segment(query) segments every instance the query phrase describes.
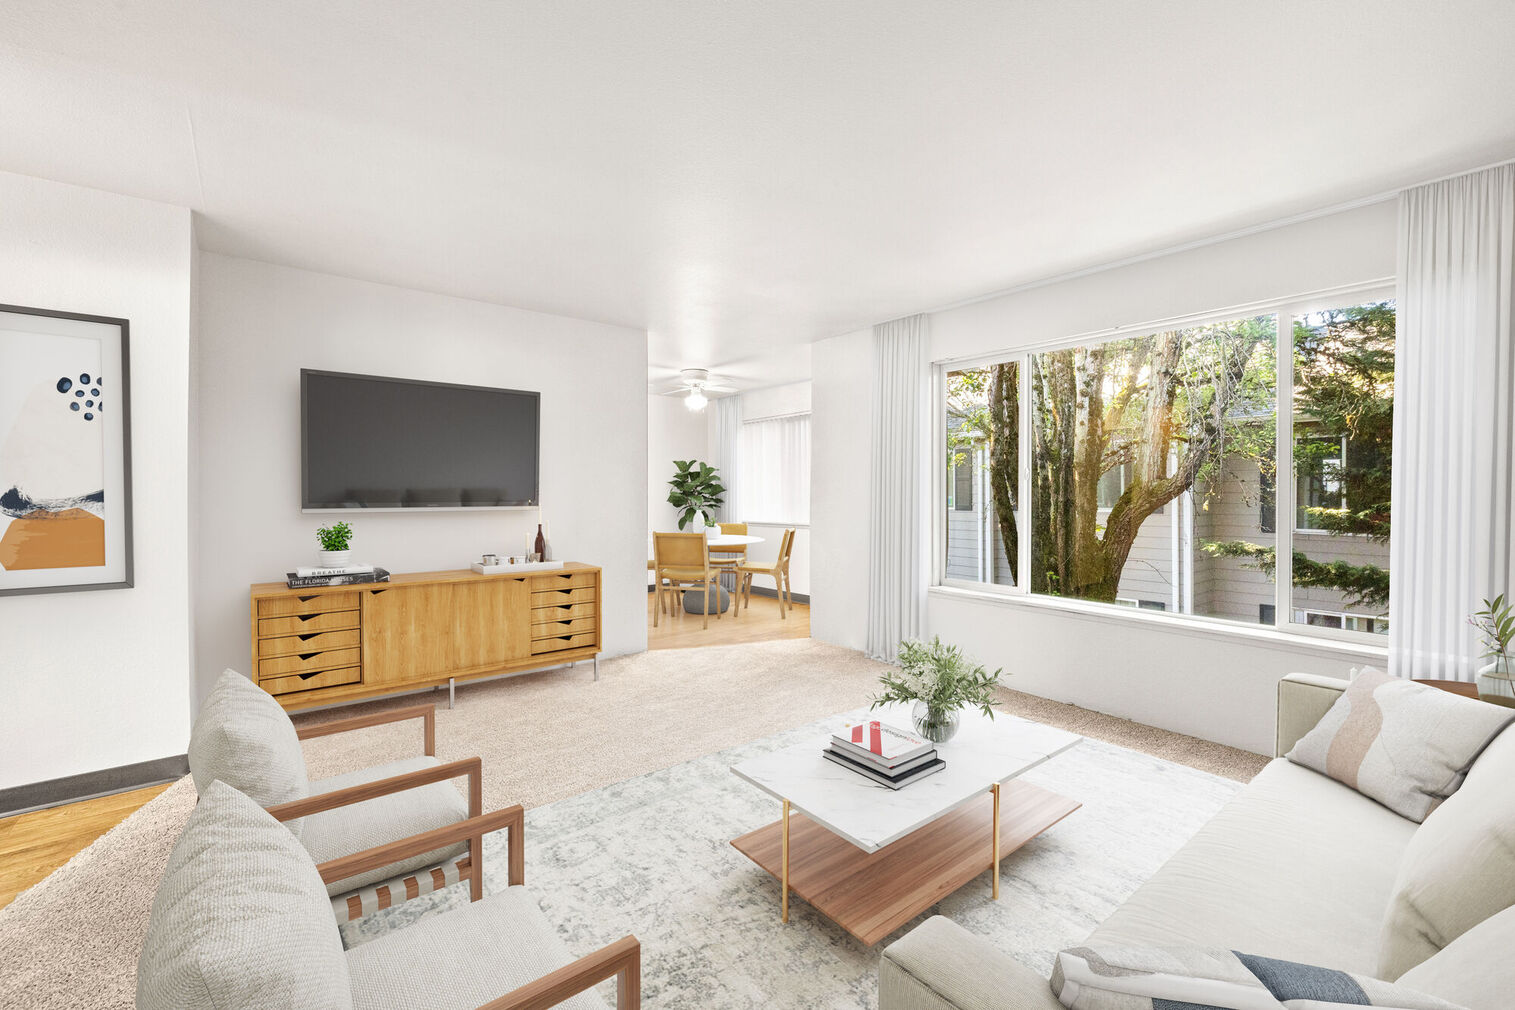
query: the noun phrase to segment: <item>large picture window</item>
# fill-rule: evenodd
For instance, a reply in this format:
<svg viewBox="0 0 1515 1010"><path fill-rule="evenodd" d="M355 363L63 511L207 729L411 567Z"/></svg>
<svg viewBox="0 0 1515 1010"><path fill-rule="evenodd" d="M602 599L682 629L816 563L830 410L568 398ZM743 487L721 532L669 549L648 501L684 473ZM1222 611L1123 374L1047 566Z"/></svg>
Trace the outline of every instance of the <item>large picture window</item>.
<svg viewBox="0 0 1515 1010"><path fill-rule="evenodd" d="M1320 311L1293 308L942 369L945 498L939 571L943 581L1237 622L1371 634L1386 632L1394 328L1394 303L1376 301Z"/></svg>
<svg viewBox="0 0 1515 1010"><path fill-rule="evenodd" d="M744 521L777 525L808 525L809 519L811 439L809 413L747 421L741 427L739 488L742 500L738 504L738 513Z"/></svg>

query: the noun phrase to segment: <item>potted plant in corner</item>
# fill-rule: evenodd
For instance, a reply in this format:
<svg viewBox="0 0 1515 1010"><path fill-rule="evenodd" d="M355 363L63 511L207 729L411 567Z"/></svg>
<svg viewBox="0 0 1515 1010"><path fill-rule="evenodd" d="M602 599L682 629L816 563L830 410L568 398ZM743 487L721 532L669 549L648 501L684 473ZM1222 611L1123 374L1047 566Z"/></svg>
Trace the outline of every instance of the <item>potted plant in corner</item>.
<svg viewBox="0 0 1515 1010"><path fill-rule="evenodd" d="M1484 599L1483 608L1470 618L1469 622L1478 632L1487 657L1494 661L1478 671L1477 687L1480 698L1484 701L1515 708L1515 681L1512 677L1511 664L1511 653L1515 643L1515 602L1507 602L1503 593L1490 600Z"/></svg>
<svg viewBox="0 0 1515 1010"><path fill-rule="evenodd" d="M957 732L961 710L966 707L976 707L992 720L994 713L992 705L1002 670L989 673L984 666L967 659L958 647L945 645L937 636L929 645L912 639L901 642L898 655L900 670L885 673L880 680L884 690L872 700L872 709L887 703L914 703L912 717L916 731L936 744L946 742Z"/></svg>
<svg viewBox="0 0 1515 1010"><path fill-rule="evenodd" d="M720 479L718 470L706 463L693 460L675 461L676 473L668 482L671 488L667 501L681 511L678 526L681 531L692 524L697 532L716 527L711 536L718 532L715 522L716 511L722 504L726 490Z"/></svg>
<svg viewBox="0 0 1515 1010"><path fill-rule="evenodd" d="M317 535L320 546L320 566L325 567L338 567L348 563L351 556L350 544L353 532L349 524L345 521L317 529Z"/></svg>

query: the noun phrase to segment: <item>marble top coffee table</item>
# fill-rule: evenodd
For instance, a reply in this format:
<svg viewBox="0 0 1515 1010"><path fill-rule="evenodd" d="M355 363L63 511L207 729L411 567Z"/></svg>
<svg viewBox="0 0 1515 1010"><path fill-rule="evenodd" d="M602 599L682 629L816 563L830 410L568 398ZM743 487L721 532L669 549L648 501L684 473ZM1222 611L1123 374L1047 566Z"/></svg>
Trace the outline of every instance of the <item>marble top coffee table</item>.
<svg viewBox="0 0 1515 1010"><path fill-rule="evenodd" d="M908 729L912 726L908 706L889 706L867 714L849 713L830 719L826 731L814 739L731 766L734 773L782 802L782 819L734 839L732 845L781 881L780 919L787 923L790 890L870 946L988 869L992 874L992 897L999 898L999 860L1077 809L1081 804L1028 783L1009 781L1081 742L1080 736L1001 713L992 720L976 712L963 712L958 734L937 748L947 767L896 792L821 757L830 732L850 720L869 718Z"/></svg>

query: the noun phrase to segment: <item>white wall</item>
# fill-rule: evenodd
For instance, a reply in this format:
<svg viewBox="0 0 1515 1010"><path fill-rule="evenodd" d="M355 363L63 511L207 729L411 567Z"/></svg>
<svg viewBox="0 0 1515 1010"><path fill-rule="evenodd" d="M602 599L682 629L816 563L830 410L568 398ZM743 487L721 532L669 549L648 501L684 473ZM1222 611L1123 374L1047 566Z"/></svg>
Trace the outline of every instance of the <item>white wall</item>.
<svg viewBox="0 0 1515 1010"><path fill-rule="evenodd" d="M938 589L930 595L928 632L941 634L980 660L1013 673L1011 687L1264 753L1271 751L1275 681L1291 669L1345 675L1349 666L1362 664L1365 653L1265 632L1214 637L1138 616L1091 616L1029 603L986 602ZM1014 350L1034 343L1391 277L1395 268L1395 205L1390 201L1054 283L931 315L932 361ZM813 486L814 582L812 629L818 638L860 648L866 631L866 578L857 559L867 557L867 488L869 347L866 331L819 343L814 352L815 433Z"/></svg>
<svg viewBox="0 0 1515 1010"><path fill-rule="evenodd" d="M669 490L668 481L675 471L672 461L694 459L706 461L710 458L707 415L714 412L709 408L701 412L688 411L683 397L650 395L648 401L647 497L648 504L649 530L676 531L679 511L667 502Z"/></svg>
<svg viewBox="0 0 1515 1010"><path fill-rule="evenodd" d="M192 235L189 210L0 172L0 303L128 318L130 322L130 352L135 586L127 589L0 598L0 682L6 691L0 725L0 789L184 753L190 717L189 393Z"/></svg>
<svg viewBox="0 0 1515 1010"><path fill-rule="evenodd" d="M645 559L647 446L646 337L644 332L204 253L200 266L200 520L198 690L203 693L223 666L245 669L249 662L248 584L278 579L293 566L314 558L314 529L330 518L300 513L299 368L306 367L541 391L541 498L555 556L603 566L605 652L612 655L645 649ZM464 567L484 552L519 553L535 528L536 513L503 512L354 515L354 549L359 557L397 572Z"/></svg>
<svg viewBox="0 0 1515 1010"><path fill-rule="evenodd" d="M861 330L812 345L811 594L811 637L861 651L865 647L870 546L871 444L872 365L871 360L872 330Z"/></svg>

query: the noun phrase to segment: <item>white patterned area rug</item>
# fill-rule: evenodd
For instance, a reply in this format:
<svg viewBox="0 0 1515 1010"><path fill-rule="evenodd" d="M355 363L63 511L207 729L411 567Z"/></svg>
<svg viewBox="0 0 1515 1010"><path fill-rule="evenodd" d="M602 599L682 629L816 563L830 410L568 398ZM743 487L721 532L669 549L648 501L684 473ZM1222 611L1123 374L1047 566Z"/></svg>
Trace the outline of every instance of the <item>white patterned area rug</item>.
<svg viewBox="0 0 1515 1010"><path fill-rule="evenodd" d="M581 955L632 932L642 944L643 998L648 1008L872 1010L877 1004L877 962L883 947L931 914L944 914L1040 972L1047 972L1055 951L1081 941L1240 789L1239 783L1089 738L1026 775L1025 779L1082 802L1082 808L1003 860L1000 901L990 899L988 871L874 948L867 948L795 897L788 926L778 922L778 882L729 845L732 838L778 819L779 804L729 771L730 764L810 738L820 747L835 720L829 719L527 811L526 884L573 951ZM466 903L466 889L457 886L360 919L342 928L349 947L441 908ZM486 892L505 885L504 833L486 839Z"/></svg>

